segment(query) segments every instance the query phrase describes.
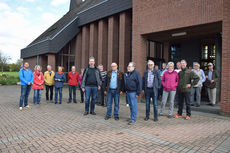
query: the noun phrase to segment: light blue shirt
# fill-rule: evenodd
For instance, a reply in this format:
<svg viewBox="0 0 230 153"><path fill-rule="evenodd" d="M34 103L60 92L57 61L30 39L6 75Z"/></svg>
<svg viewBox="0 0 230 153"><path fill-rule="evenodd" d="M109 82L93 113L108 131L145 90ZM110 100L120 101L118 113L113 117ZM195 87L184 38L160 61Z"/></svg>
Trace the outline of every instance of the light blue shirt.
<svg viewBox="0 0 230 153"><path fill-rule="evenodd" d="M212 80L212 73L214 72L209 70L208 75L208 79L211 80Z"/></svg>
<svg viewBox="0 0 230 153"><path fill-rule="evenodd" d="M110 88L112 89L116 89L117 87L117 71L114 72L113 70L112 73L110 83Z"/></svg>

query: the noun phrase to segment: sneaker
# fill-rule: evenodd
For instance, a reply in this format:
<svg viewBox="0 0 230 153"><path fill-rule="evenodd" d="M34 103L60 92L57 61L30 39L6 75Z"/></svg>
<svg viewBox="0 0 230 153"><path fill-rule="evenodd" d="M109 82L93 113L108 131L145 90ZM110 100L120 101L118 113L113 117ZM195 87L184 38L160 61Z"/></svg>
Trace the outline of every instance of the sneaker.
<svg viewBox="0 0 230 153"><path fill-rule="evenodd" d="M28 108L32 108L28 105L24 107Z"/></svg>
<svg viewBox="0 0 230 153"><path fill-rule="evenodd" d="M22 111L22 107L20 107L19 110Z"/></svg>
<svg viewBox="0 0 230 153"><path fill-rule="evenodd" d="M182 115L176 114L175 118L182 118Z"/></svg>
<svg viewBox="0 0 230 153"><path fill-rule="evenodd" d="M131 118L128 118L126 121L130 122L131 120Z"/></svg>
<svg viewBox="0 0 230 153"><path fill-rule="evenodd" d="M110 119L112 117L106 116L105 119L106 120Z"/></svg>
<svg viewBox="0 0 230 153"><path fill-rule="evenodd" d="M172 115L168 115L168 118L171 119L172 117Z"/></svg>
<svg viewBox="0 0 230 153"><path fill-rule="evenodd" d="M158 120L158 118L154 118L154 120L152 121L157 122Z"/></svg>
<svg viewBox="0 0 230 153"><path fill-rule="evenodd" d="M127 107L129 107L129 104L126 104Z"/></svg>
<svg viewBox="0 0 230 153"><path fill-rule="evenodd" d="M144 119L145 121L149 120L149 117L145 117Z"/></svg>
<svg viewBox="0 0 230 153"><path fill-rule="evenodd" d="M135 121L132 120L128 122L128 125L132 125L135 124Z"/></svg>
<svg viewBox="0 0 230 153"><path fill-rule="evenodd" d="M187 117L184 119L189 120L191 119L190 116L185 116Z"/></svg>

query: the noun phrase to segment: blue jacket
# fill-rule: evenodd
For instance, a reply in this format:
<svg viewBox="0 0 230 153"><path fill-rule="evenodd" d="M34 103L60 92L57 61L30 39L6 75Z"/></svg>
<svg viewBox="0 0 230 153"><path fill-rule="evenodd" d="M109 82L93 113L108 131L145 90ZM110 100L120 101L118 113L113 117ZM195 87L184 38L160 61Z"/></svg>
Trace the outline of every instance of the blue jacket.
<svg viewBox="0 0 230 153"><path fill-rule="evenodd" d="M140 95L141 93L142 86L141 77L140 73L135 70L133 72L129 72L125 73L124 77L124 81L125 85L124 90L126 92L136 92L136 95Z"/></svg>
<svg viewBox="0 0 230 153"><path fill-rule="evenodd" d="M153 84L153 88L154 96L157 96L158 94L158 89L162 88L161 87L161 78L159 72L155 70L152 71L152 72L154 76ZM142 80L142 90L144 90L144 92L147 88L148 71L148 70L144 72Z"/></svg>
<svg viewBox="0 0 230 153"><path fill-rule="evenodd" d="M32 86L33 82L34 78L33 73L31 69L26 70L23 68L21 68L19 72L19 76L21 83L21 85L28 85L29 81L30 82Z"/></svg>
<svg viewBox="0 0 230 153"><path fill-rule="evenodd" d="M54 77L55 82L55 87L60 88L64 87L63 86L64 81L65 83L66 78L64 73L59 74L59 73L56 72ZM59 81L55 80L55 79L59 79L62 81Z"/></svg>

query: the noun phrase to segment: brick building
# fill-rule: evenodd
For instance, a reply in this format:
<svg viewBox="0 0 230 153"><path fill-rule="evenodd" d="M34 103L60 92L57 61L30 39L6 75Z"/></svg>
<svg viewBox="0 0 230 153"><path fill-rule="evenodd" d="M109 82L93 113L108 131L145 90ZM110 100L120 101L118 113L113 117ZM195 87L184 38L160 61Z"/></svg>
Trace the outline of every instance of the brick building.
<svg viewBox="0 0 230 153"><path fill-rule="evenodd" d="M207 63L213 62L221 77L218 87L217 97L220 102L221 112L225 114L230 114L230 65L228 61L230 58L230 0L130 0L71 0L70 5L70 10L58 21L25 48L21 50L21 57L32 65L41 64L44 70L47 63L55 67L61 65L65 67L65 71L69 71L72 65L76 65L78 72L82 67L86 67L90 56L96 57L96 64L103 64L105 69L109 69L111 62L118 62L120 71L126 71L126 67L129 61L133 61L137 63L137 70L143 73L146 67L146 63L147 59L152 59L159 65L163 62L173 61L176 62L182 59L186 59L191 67L194 61L201 63L202 69L207 69Z"/></svg>

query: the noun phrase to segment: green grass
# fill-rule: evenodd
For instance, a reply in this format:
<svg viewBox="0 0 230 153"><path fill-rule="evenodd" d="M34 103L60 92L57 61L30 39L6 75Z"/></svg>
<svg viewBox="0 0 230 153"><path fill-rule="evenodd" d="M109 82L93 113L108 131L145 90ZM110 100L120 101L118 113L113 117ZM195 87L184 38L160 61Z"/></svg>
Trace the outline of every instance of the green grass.
<svg viewBox="0 0 230 153"><path fill-rule="evenodd" d="M3 85L16 85L18 81L19 83L20 80L18 74L18 72L2 72L4 73L0 72L0 84Z"/></svg>

